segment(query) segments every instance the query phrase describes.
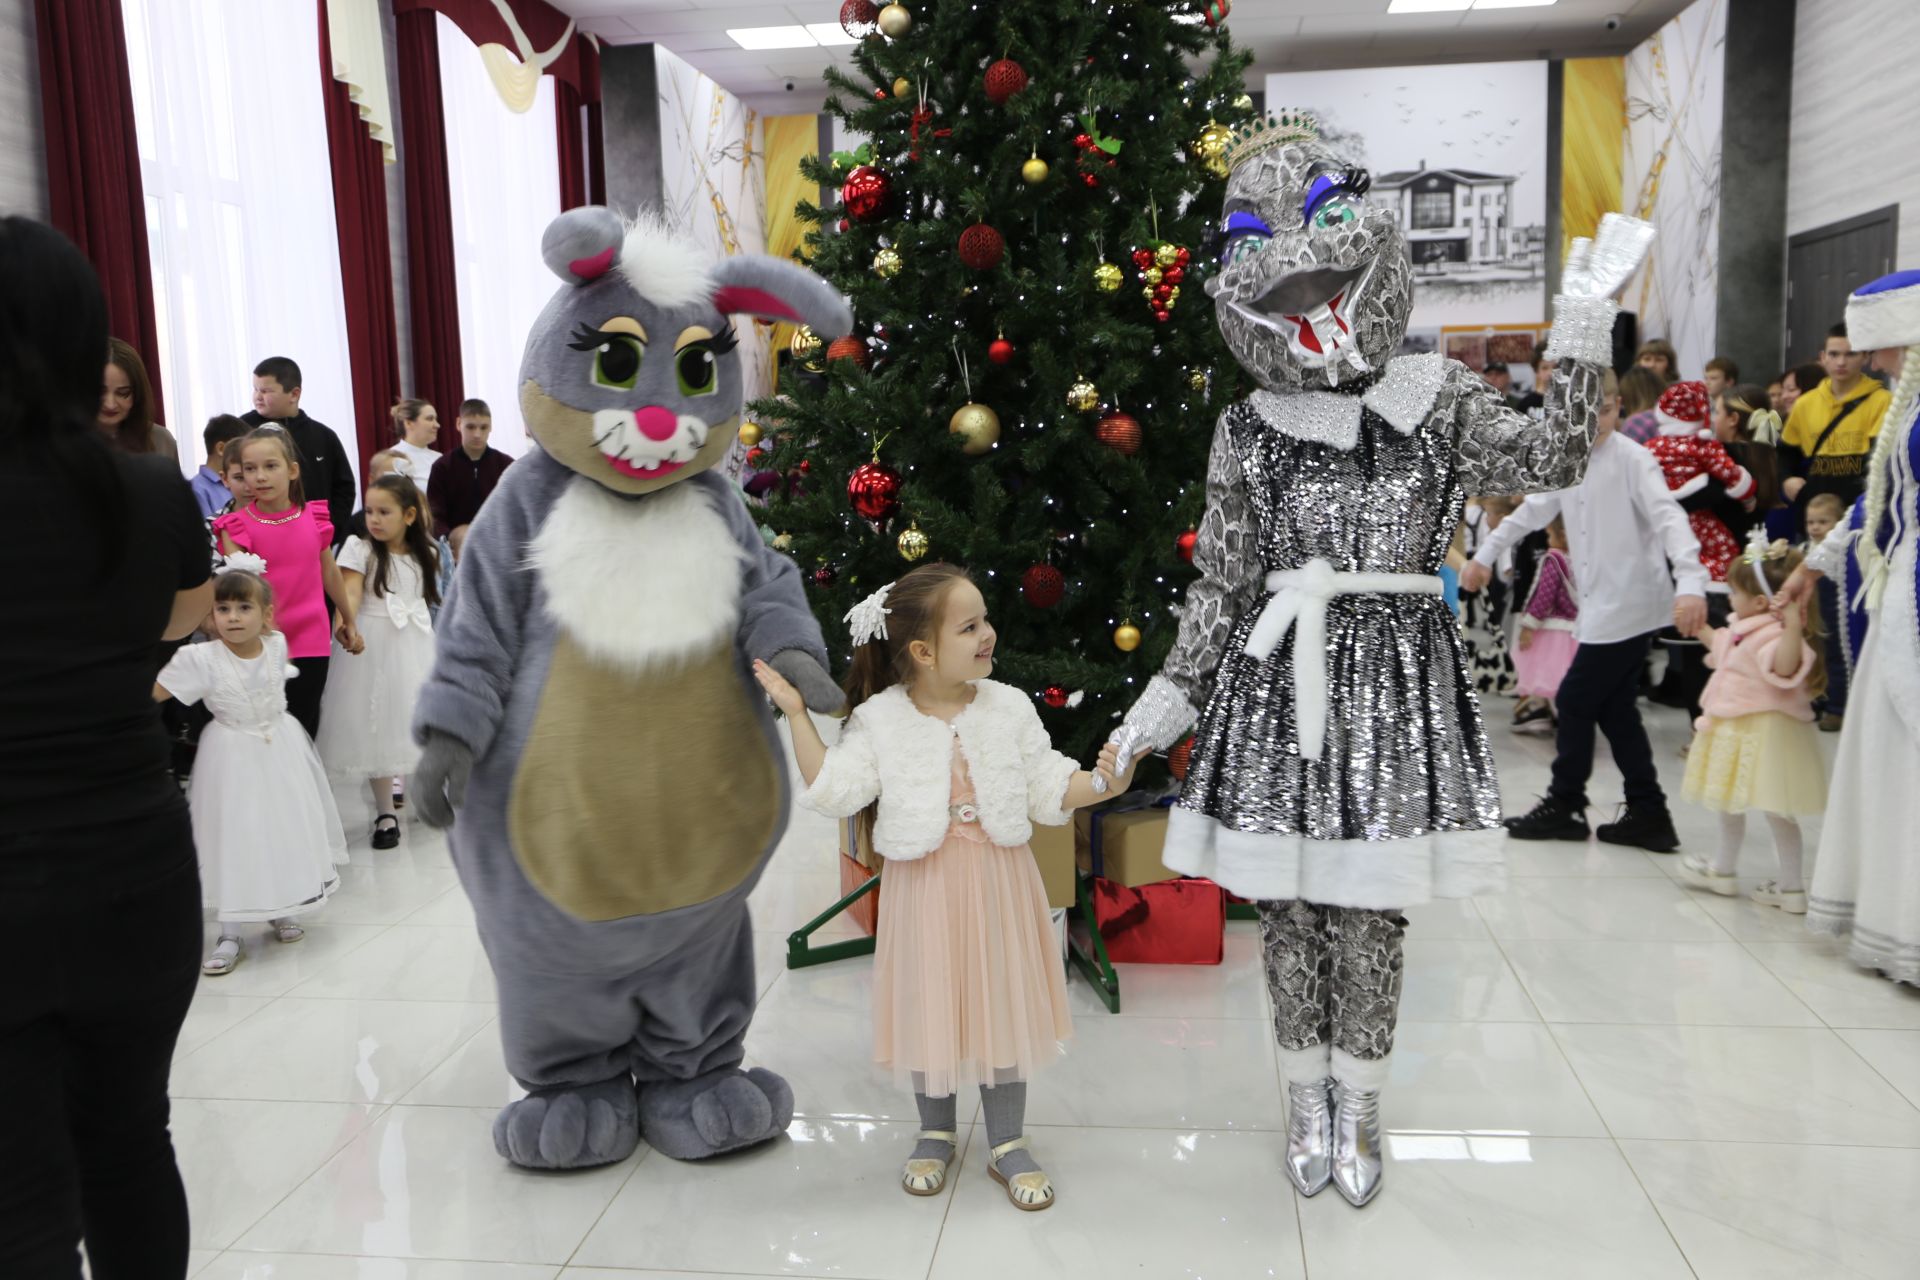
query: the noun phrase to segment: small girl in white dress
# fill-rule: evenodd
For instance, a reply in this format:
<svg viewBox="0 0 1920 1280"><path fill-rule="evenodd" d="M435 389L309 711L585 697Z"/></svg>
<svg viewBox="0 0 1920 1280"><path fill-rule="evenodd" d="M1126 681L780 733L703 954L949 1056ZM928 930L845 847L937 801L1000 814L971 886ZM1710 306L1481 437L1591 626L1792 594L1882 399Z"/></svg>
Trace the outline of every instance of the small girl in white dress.
<svg viewBox="0 0 1920 1280"><path fill-rule="evenodd" d="M265 563L246 552L231 554L215 585L214 642L183 646L160 673L154 692L156 701L205 702L214 719L202 735L191 782L190 807L205 904L217 912L220 936L202 968L209 976L230 973L242 956L241 924L266 921L283 944L298 941L305 933L294 917L318 908L340 885L336 866L347 861L344 836L326 778L310 739L286 709L286 680L300 673L288 661L286 637L272 629L272 591L261 575Z"/></svg>
<svg viewBox="0 0 1920 1280"><path fill-rule="evenodd" d="M393 849L401 840L394 802L394 780L412 771L420 754L410 732L414 706L435 657L430 609L438 604L439 561L424 500L413 480L399 473L382 476L368 488L364 513L368 537L349 537L337 558L365 647L358 655L335 649L316 746L334 777L368 779L376 811L371 843L374 849Z"/></svg>

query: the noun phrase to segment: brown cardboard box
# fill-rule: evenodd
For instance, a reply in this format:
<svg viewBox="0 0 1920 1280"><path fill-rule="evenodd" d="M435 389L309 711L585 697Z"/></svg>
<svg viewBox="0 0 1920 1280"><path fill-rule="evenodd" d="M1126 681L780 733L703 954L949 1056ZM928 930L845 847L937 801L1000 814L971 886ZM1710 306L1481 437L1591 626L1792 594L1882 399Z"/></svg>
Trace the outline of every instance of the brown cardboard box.
<svg viewBox="0 0 1920 1280"><path fill-rule="evenodd" d="M1115 813L1098 807L1079 811L1076 816L1076 859L1081 869L1092 870L1091 830L1096 814L1101 825L1103 873L1106 878L1126 887L1134 887L1179 878L1179 874L1166 868L1161 861L1169 810L1159 807Z"/></svg>
<svg viewBox="0 0 1920 1280"><path fill-rule="evenodd" d="M1078 842L1076 828L1070 825L1046 826L1034 824L1031 846L1045 888L1049 906L1056 908L1070 907L1077 902L1076 849ZM846 860L870 870L879 868L884 860L877 856L854 818L841 823L840 850ZM861 882L843 867L844 892L849 892ZM871 910L877 914L878 895L878 891L856 905L856 911L871 904ZM861 920L862 926L872 932L872 927Z"/></svg>

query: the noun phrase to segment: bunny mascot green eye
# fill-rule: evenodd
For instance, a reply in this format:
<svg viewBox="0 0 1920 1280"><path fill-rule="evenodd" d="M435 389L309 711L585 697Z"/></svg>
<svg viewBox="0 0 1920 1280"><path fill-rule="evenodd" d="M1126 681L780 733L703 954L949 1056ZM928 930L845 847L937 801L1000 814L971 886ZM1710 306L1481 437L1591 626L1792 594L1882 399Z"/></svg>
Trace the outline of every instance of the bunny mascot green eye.
<svg viewBox="0 0 1920 1280"><path fill-rule="evenodd" d="M450 844L497 982L506 1066L529 1094L498 1114L493 1135L501 1156L528 1168L576 1168L624 1160L642 1137L668 1157L695 1160L783 1134L792 1116L792 1090L770 1069L740 1069L756 993L747 898L786 827L790 793L774 722L750 674L754 659L769 661L822 712L842 704L795 565L763 544L735 487L714 471L736 434L744 388L732 315L803 322L826 337L849 331L849 307L823 280L792 264L754 255L713 259L654 223L626 224L607 209L564 212L545 233L542 256L562 283L528 336L518 395L536 447L508 469L467 538L456 582L437 625L437 662L419 701L414 730L425 751L413 784L424 819L451 828Z"/></svg>

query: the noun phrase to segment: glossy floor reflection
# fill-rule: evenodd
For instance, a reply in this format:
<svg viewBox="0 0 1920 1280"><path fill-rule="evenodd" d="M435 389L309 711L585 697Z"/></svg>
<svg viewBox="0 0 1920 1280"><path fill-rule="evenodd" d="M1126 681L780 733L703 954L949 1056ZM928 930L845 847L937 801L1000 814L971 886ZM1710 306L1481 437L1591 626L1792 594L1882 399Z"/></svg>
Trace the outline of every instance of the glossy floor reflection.
<svg viewBox="0 0 1920 1280"><path fill-rule="evenodd" d="M1909 1208L1920 1201L1920 995L1857 972L1793 920L1741 900L1700 897L1672 879L1673 859L1590 844L1516 846L1506 894L1412 911L1403 1025L1385 1106L1391 1167L1381 1200L1359 1213L1329 1194L1298 1204L1279 1175L1283 1115L1255 928L1233 924L1219 968L1123 969L1124 1013L1111 1017L1074 981L1078 1034L1061 1065L1032 1088L1031 1136L1060 1188L1054 1211L1023 1215L987 1180L976 1104L961 1108L963 1152L946 1195L912 1200L895 1183L918 1122L910 1102L867 1068L870 972L864 959L793 973L780 968L783 936L837 896L832 827L801 813L754 902L762 998L748 1053L792 1078L800 1112L786 1140L735 1158L682 1166L642 1149L623 1165L575 1176L530 1176L498 1161L488 1136L492 1112L517 1092L501 1066L488 968L441 839L412 826L400 850L375 854L360 839L345 889L293 947L258 941L234 975L203 982L174 1067L175 1129L194 1213L195 1274L205 1280L515 1280L799 1276L879 1280L1052 1280L1067 1277L1358 1277L1385 1269L1431 1278L1646 1277L1911 1277L1920 1235ZM1543 788L1551 744L1506 733L1499 702L1492 734L1510 807ZM1685 730L1677 712L1650 713L1664 776L1677 788ZM1682 835L1705 849L1713 821L1678 807ZM1758 838L1741 866L1743 887L1771 871ZM1618 777L1604 766L1595 796L1618 797Z"/></svg>

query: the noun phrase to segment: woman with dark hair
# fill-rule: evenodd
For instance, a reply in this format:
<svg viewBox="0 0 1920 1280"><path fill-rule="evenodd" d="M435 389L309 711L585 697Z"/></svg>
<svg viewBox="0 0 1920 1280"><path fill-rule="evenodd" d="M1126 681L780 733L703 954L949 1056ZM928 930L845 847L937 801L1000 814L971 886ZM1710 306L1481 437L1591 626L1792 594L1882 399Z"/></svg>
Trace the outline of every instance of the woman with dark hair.
<svg viewBox="0 0 1920 1280"><path fill-rule="evenodd" d="M185 637L209 613L212 596L205 529L187 483L167 459L118 451L98 427L101 354L107 347L106 304L96 275L72 243L42 223L0 218L0 506L23 527L47 535L0 542L0 579L9 585L0 612L0 973L0 1095L13 1099L0 1178L0 1276L77 1277L83 1237L95 1280L185 1276L188 1245L187 1205L168 1130L168 1075L174 1044L196 987L201 939L199 879L186 805L169 773L169 746L151 697L158 641ZM101 946L75 935L81 920L113 921L117 945Z"/></svg>
<svg viewBox="0 0 1920 1280"><path fill-rule="evenodd" d="M119 338L109 338L107 361L103 372L96 425L119 447L129 453L156 453L178 462L177 441L166 428L154 421L155 411L151 382L142 359L132 346Z"/></svg>
<svg viewBox="0 0 1920 1280"><path fill-rule="evenodd" d="M1810 362L1787 370L1781 375L1782 389L1781 401L1777 410L1783 421L1791 412L1799 397L1817 387L1828 375L1818 362Z"/></svg>

